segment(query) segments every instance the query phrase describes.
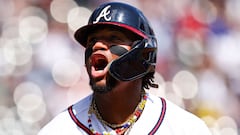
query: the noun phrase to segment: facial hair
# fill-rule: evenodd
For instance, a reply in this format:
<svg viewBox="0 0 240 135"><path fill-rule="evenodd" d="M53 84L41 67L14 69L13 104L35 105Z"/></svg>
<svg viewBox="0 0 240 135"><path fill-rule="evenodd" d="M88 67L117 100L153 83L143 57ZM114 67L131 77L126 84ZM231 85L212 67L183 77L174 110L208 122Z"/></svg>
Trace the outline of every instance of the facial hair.
<svg viewBox="0 0 240 135"><path fill-rule="evenodd" d="M109 74L108 74L106 78L106 84L104 86L100 86L96 85L95 81L91 78L90 79L90 85L92 89L95 93L100 93L102 94L112 91L113 88L117 85L118 81Z"/></svg>

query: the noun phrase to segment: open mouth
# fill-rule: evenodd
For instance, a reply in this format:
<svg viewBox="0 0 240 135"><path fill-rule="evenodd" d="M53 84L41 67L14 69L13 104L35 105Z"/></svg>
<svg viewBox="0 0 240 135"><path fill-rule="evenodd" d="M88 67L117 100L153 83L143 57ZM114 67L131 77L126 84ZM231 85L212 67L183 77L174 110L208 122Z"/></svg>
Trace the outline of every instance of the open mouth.
<svg viewBox="0 0 240 135"><path fill-rule="evenodd" d="M92 65L95 69L96 71L101 70L105 70L103 69L107 66L108 62L107 59L104 55L98 54L94 54L94 56L93 54L91 58L92 62Z"/></svg>
<svg viewBox="0 0 240 135"><path fill-rule="evenodd" d="M107 59L104 55L100 54L93 54L91 57L91 63L92 67L91 69L91 73L93 77L100 77L104 76L107 72L107 68L106 68L108 64L108 60Z"/></svg>

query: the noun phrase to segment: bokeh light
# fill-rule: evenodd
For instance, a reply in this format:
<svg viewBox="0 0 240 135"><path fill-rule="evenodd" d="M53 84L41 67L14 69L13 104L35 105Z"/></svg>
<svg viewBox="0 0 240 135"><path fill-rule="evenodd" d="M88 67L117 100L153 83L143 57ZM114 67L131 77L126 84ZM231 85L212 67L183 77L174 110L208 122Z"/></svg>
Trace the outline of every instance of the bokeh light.
<svg viewBox="0 0 240 135"><path fill-rule="evenodd" d="M237 130L237 126L235 120L232 118L228 116L224 116L220 117L218 120L217 118L216 125L219 129L223 129L230 128L236 131Z"/></svg>
<svg viewBox="0 0 240 135"><path fill-rule="evenodd" d="M67 23L68 13L72 8L77 7L77 5L75 1L73 0L53 0L51 3L50 9L52 17L57 21L63 23Z"/></svg>
<svg viewBox="0 0 240 135"><path fill-rule="evenodd" d="M53 78L57 84L64 87L68 87L73 85L79 80L81 75L81 71L79 65L75 62L73 60L67 59L66 60L62 60L58 62L57 61L53 67L52 72L52 74Z"/></svg>
<svg viewBox="0 0 240 135"><path fill-rule="evenodd" d="M5 43L4 42L6 41L2 41L4 40L0 38L0 44L3 46L0 46L0 76L7 76L14 72L15 66L12 64L11 64L8 62L6 60L3 53L3 47Z"/></svg>
<svg viewBox="0 0 240 135"><path fill-rule="evenodd" d="M88 18L90 17L91 13L91 12L88 8L84 7L76 7L72 9L71 9L68 15L67 22L69 27L71 31L75 31L82 26L87 24L88 22Z"/></svg>
<svg viewBox="0 0 240 135"><path fill-rule="evenodd" d="M185 108L185 105L184 104L182 95L179 95L179 92L177 91L176 90L177 87L175 83L167 81L166 83L165 81L165 90L166 88L165 93L166 98L175 104L183 108Z"/></svg>
<svg viewBox="0 0 240 135"><path fill-rule="evenodd" d="M19 39L16 39L8 40L5 45L4 45L2 49L3 49L3 54L6 61L11 64L16 65L23 65L27 63L32 59L33 51L31 45L30 45L22 40L18 38Z"/></svg>
<svg viewBox="0 0 240 135"><path fill-rule="evenodd" d="M19 18L22 19L26 17L31 17L31 16L35 17L39 17L44 20L47 21L49 20L48 17L47 13L43 9L36 6L31 6L24 8L21 13L20 12Z"/></svg>
<svg viewBox="0 0 240 135"><path fill-rule="evenodd" d="M198 83L196 77L191 73L187 71L182 71L178 72L174 77L173 80L173 89L176 93L179 96L185 99L190 99L195 97L198 91Z"/></svg>
<svg viewBox="0 0 240 135"><path fill-rule="evenodd" d="M45 115L46 111L46 106L44 101L43 98L42 92L39 86L34 83L30 82L23 82L17 86L14 92L14 100L17 107L17 111L19 116L20 116L21 120L25 121L29 123L33 123L38 121L42 119Z"/></svg>
<svg viewBox="0 0 240 135"><path fill-rule="evenodd" d="M17 103L17 108L18 114L22 120L23 121L25 121L29 123L34 123L40 121L45 116L46 110L46 106L42 97L38 95L32 94L25 94L25 95L21 97Z"/></svg>
<svg viewBox="0 0 240 135"><path fill-rule="evenodd" d="M14 100L15 104L18 104L19 100L24 96L27 94L31 94L40 96L40 97L44 96L42 94L42 92L39 86L32 82L22 82L24 83L20 83L15 89L14 94Z"/></svg>
<svg viewBox="0 0 240 135"><path fill-rule="evenodd" d="M2 27L2 31L1 36L6 39L14 39L19 38L19 20L17 18L11 17L13 18L10 18L3 22Z"/></svg>
<svg viewBox="0 0 240 135"><path fill-rule="evenodd" d="M22 126L21 120L20 122L17 118L16 112L16 108L14 106L13 108L9 108L2 106L1 108L0 106L0 111L2 111L5 113L2 113L0 119L1 117L0 122L0 133L4 135L9 135L14 134L19 135L17 134L22 135L24 134L24 132Z"/></svg>
<svg viewBox="0 0 240 135"><path fill-rule="evenodd" d="M193 39L185 38L182 37L178 39L178 45L177 43L178 51L178 55L180 60L185 64L189 66L193 66L193 67L201 65L203 62L203 58L204 50L200 41L196 38Z"/></svg>
<svg viewBox="0 0 240 135"><path fill-rule="evenodd" d="M37 43L41 41L46 37L48 30L47 22L43 19L39 17L35 16L29 16L22 19L19 24L19 31L21 38L30 43Z"/></svg>
<svg viewBox="0 0 240 135"><path fill-rule="evenodd" d="M192 14L193 12L193 17L198 21L204 23L210 23L216 20L217 16L217 11L216 6L212 5L214 4L207 0L203 0L201 1L194 1L192 6L191 8ZM201 2L204 1L206 2Z"/></svg>

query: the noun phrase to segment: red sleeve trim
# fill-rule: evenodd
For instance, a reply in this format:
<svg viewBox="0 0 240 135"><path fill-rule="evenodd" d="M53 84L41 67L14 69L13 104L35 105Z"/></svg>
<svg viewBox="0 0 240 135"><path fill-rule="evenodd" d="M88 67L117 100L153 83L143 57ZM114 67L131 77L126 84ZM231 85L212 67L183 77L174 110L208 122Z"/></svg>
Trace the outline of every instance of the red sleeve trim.
<svg viewBox="0 0 240 135"><path fill-rule="evenodd" d="M161 98L160 98L162 102L162 110L158 121L154 127L148 135L152 135L156 133L156 132L160 126L164 119L164 118L166 111L166 103L165 99Z"/></svg>
<svg viewBox="0 0 240 135"><path fill-rule="evenodd" d="M76 124L76 125L90 135L94 135L89 128L88 128L77 119L73 112L72 107L71 105L69 108L68 106L68 111L72 119Z"/></svg>

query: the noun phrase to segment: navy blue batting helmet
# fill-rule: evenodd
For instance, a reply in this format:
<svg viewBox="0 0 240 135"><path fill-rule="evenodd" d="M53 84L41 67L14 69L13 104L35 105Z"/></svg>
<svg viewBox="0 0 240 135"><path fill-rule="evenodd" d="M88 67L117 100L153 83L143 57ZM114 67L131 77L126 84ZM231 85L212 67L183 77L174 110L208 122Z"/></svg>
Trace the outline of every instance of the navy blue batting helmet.
<svg viewBox="0 0 240 135"><path fill-rule="evenodd" d="M86 47L87 39L88 35L94 31L94 30L103 26L116 27L130 31L139 36L141 40L136 41L132 47L132 49L121 56L117 59L112 62L109 69L110 74L115 78L121 81L128 81L137 79L142 77L150 72L155 72L157 45L155 35L148 21L141 11L134 7L124 3L114 2L106 3L101 5L95 9L89 19L88 24L80 28L75 32L74 37L82 46Z"/></svg>

